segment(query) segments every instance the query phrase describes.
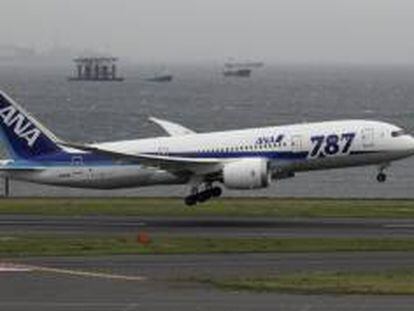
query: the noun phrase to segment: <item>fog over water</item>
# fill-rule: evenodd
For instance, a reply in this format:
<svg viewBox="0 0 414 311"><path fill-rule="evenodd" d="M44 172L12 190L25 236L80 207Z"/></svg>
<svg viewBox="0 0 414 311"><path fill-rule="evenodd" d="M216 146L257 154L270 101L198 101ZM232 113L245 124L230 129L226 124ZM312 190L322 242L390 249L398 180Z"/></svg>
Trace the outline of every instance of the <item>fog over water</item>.
<svg viewBox="0 0 414 311"><path fill-rule="evenodd" d="M213 0L150 0L0 0L2 14L0 32L1 46L10 45L27 47L42 51L52 48L65 48L76 51L91 50L109 53L135 61L150 62L179 62L222 61L228 57L240 59L259 59L269 63L303 62L330 63L414 63L414 2L410 0Z"/></svg>
<svg viewBox="0 0 414 311"><path fill-rule="evenodd" d="M82 142L120 140L164 135L162 131L146 119L151 116L172 120L200 132L313 121L353 118L375 119L395 123L414 133L414 67L399 66L269 66L254 71L251 79L223 78L220 67L208 66L170 66L176 80L170 83L153 83L142 81L140 77L149 72L153 72L154 68L139 66L124 70L127 79L123 82L67 82L66 75L70 73L60 69L46 71L38 69L4 68L0 69L0 86L37 117L58 136L68 140ZM412 186L414 182L414 158L392 164L388 171L389 178L385 184L378 184L375 179L376 167L367 167L297 174L295 178L277 182L268 189L250 192L226 191L226 195L270 196L414 197ZM90 191L42 186L12 182L13 195L183 195L188 191L188 187L157 187L110 191Z"/></svg>

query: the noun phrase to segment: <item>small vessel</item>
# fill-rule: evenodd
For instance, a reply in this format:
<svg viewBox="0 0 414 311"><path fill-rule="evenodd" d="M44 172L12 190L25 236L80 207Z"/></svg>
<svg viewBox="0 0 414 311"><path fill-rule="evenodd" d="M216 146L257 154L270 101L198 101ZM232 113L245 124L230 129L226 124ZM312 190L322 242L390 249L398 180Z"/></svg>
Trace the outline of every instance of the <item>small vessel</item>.
<svg viewBox="0 0 414 311"><path fill-rule="evenodd" d="M260 68L264 66L264 63L259 61L236 61L232 58L231 58L226 62L224 64L223 75L227 77L250 77L253 69Z"/></svg>
<svg viewBox="0 0 414 311"><path fill-rule="evenodd" d="M230 68L223 70L223 75L226 77L250 77L251 73L252 70L248 68L234 68L228 69Z"/></svg>
<svg viewBox="0 0 414 311"><path fill-rule="evenodd" d="M234 60L230 60L223 65L227 68L233 68L237 67L242 68L240 67L247 68L260 68L264 66L264 64L263 62L255 61L237 62L233 61Z"/></svg>
<svg viewBox="0 0 414 311"><path fill-rule="evenodd" d="M169 82L173 80L173 75L169 74L162 74L164 75L159 75L152 77L147 78L145 79L146 81L155 82Z"/></svg>
<svg viewBox="0 0 414 311"><path fill-rule="evenodd" d="M168 69L164 66L162 66L162 67L155 71L151 74L143 78L145 81L154 82L170 82L173 80L173 76Z"/></svg>

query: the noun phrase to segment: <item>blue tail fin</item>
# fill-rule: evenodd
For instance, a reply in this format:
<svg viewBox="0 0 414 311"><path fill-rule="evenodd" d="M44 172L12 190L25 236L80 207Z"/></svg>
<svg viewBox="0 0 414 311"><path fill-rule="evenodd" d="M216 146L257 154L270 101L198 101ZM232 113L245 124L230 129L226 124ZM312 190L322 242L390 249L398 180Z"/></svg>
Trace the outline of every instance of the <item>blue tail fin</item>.
<svg viewBox="0 0 414 311"><path fill-rule="evenodd" d="M43 126L33 117L3 92L0 91L0 129L1 135L11 156L16 159L29 159L60 151L62 149L57 145L58 139L52 133Z"/></svg>

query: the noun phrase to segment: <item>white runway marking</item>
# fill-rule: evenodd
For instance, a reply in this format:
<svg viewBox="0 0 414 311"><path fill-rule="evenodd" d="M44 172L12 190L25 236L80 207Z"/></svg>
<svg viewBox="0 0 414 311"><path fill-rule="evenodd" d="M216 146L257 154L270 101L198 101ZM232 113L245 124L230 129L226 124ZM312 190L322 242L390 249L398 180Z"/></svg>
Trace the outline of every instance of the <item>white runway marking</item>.
<svg viewBox="0 0 414 311"><path fill-rule="evenodd" d="M128 281L144 281L148 278L141 276L133 276L113 274L108 273L92 272L74 270L66 269L54 268L38 266L26 265L22 265L10 263L0 263L0 272L30 272L37 271L50 273L63 274L75 276L88 277L95 278L112 279Z"/></svg>
<svg viewBox="0 0 414 311"><path fill-rule="evenodd" d="M64 269L44 267L36 266L32 266L33 270L37 271L55 273L59 274L63 274L77 276L96 278L113 279L115 279L129 281L143 281L147 279L146 277L140 276L135 276L121 275L104 273L94 272L79 271L75 270Z"/></svg>
<svg viewBox="0 0 414 311"><path fill-rule="evenodd" d="M33 269L29 267L21 265L19 265L11 263L0 263L0 272L28 272L33 271Z"/></svg>

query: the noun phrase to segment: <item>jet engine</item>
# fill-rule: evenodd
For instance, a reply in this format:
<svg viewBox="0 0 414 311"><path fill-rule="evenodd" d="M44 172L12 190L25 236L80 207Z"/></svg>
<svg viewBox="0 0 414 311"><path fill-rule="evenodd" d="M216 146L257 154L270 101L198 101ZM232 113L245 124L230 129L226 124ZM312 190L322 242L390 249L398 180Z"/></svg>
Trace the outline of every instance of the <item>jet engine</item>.
<svg viewBox="0 0 414 311"><path fill-rule="evenodd" d="M243 159L233 162L226 164L223 169L223 182L226 187L230 189L253 189L264 188L268 186L271 179L271 175L269 169L268 161L264 159L258 158L250 158L248 159Z"/></svg>

